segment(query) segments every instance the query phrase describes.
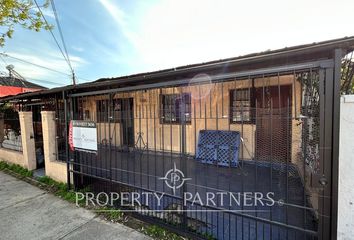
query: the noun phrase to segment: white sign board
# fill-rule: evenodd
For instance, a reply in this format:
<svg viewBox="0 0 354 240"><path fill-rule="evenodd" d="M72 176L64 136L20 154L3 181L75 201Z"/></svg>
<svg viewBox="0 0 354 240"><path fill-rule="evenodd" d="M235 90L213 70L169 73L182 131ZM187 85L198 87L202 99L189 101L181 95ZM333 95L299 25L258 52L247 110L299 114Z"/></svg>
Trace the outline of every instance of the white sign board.
<svg viewBox="0 0 354 240"><path fill-rule="evenodd" d="M69 134L69 140L72 147L78 150L83 149L81 150L97 151L97 132L96 123L92 121L83 121L73 120L70 125L71 139Z"/></svg>

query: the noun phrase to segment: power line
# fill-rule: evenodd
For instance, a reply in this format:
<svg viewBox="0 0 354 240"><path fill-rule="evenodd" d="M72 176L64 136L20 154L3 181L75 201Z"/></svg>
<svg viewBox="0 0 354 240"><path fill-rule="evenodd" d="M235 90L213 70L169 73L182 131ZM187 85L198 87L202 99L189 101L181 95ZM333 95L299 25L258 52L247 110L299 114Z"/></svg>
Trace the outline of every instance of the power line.
<svg viewBox="0 0 354 240"><path fill-rule="evenodd" d="M34 78L31 78L25 77L27 81L28 78L28 80L41 82L53 85L62 86L64 85L59 83L46 80Z"/></svg>
<svg viewBox="0 0 354 240"><path fill-rule="evenodd" d="M57 40L52 30L50 28L49 30L56 44L64 58L68 64L71 71L73 72L73 70L69 61L66 57ZM50 25L44 15L40 7L37 2L37 0L34 0L35 3L42 17L47 25L47 26L51 26Z"/></svg>
<svg viewBox="0 0 354 240"><path fill-rule="evenodd" d="M51 3L53 11L58 28L59 33L61 38L65 53L66 53L66 56L68 60L68 65L69 63L70 67L72 70L73 71L68 53L65 42L64 37L62 32L61 27L57 13L55 5L54 0L51 0Z"/></svg>
<svg viewBox="0 0 354 240"><path fill-rule="evenodd" d="M55 82L54 82L46 80L41 79L31 78L25 77L26 82L28 80L29 80L41 82L53 85L61 86L63 85ZM0 57L4 64L5 68L9 65L3 56L2 52L1 54L0 52ZM9 55L8 57L10 57ZM20 60L19 58L18 60ZM28 63L30 63L29 61Z"/></svg>
<svg viewBox="0 0 354 240"><path fill-rule="evenodd" d="M7 65L8 65L6 61L1 54L0 57L2 60L5 66L5 69Z"/></svg>
<svg viewBox="0 0 354 240"><path fill-rule="evenodd" d="M54 0L51 0L51 4L52 8L55 18L56 22L63 46L65 51L69 66L70 66L72 73L72 77L73 85L77 84L76 83L75 75L73 67L72 67L68 52L66 46L63 34L59 20L59 19L55 5Z"/></svg>
<svg viewBox="0 0 354 240"><path fill-rule="evenodd" d="M8 57L14 59L15 59L24 63L30 64L47 70L55 72L60 74L65 75L70 77L71 75L67 73L62 72L48 67L44 66L34 63L28 61L17 57L12 56L8 54L2 53L0 53L0 56Z"/></svg>
<svg viewBox="0 0 354 240"><path fill-rule="evenodd" d="M67 73L56 70L48 67L31 62L28 61L17 57L12 56L6 53L0 53L0 56L2 60L5 64L5 65L9 65L3 57L6 57L14 59L24 63L28 64L41 68L58 73L59 74L66 75L64 76L72 77L72 75ZM92 80L80 77L76 77L79 79L83 79L82 80L90 82Z"/></svg>

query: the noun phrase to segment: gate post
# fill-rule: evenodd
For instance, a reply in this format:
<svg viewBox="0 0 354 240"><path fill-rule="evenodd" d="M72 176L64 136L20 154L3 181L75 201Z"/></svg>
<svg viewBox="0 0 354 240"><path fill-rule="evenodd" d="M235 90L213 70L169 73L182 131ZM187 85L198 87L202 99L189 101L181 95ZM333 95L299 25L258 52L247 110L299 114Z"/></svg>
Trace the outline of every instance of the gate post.
<svg viewBox="0 0 354 240"><path fill-rule="evenodd" d="M29 170L33 170L37 168L35 149L34 134L33 125L32 112L26 112L20 111L19 114L21 133L22 146L24 159L24 166Z"/></svg>
<svg viewBox="0 0 354 240"><path fill-rule="evenodd" d="M57 181L63 182L67 182L67 175L65 163L59 160L64 160L62 159L57 159L57 155L58 157L57 150L58 152L56 140L57 141L56 135L57 136L56 128L55 111L41 111L42 120L43 138L44 157L45 163L45 174L50 177Z"/></svg>
<svg viewBox="0 0 354 240"><path fill-rule="evenodd" d="M339 171L339 146L340 116L340 94L341 76L341 72L343 53L343 49L336 49L334 52L334 68L333 95L333 99L332 132L333 130L332 139L332 155L331 176L332 174L331 191L332 200L331 205L331 239L337 239L337 235L338 211L338 187L339 177L338 179Z"/></svg>
<svg viewBox="0 0 354 240"><path fill-rule="evenodd" d="M64 90L62 93L62 97L64 106L64 113L65 131L65 150L66 154L67 172L67 188L69 191L71 187L70 168L70 159L69 154L68 137L69 133L68 124L69 126L68 117L68 111L67 106L68 104ZM72 102L71 100L70 102Z"/></svg>

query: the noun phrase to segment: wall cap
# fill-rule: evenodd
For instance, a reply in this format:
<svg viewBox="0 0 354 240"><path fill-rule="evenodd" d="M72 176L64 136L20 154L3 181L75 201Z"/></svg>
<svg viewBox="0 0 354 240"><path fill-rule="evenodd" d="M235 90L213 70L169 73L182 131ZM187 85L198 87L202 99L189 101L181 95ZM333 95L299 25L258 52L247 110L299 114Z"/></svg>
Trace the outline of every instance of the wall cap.
<svg viewBox="0 0 354 240"><path fill-rule="evenodd" d="M44 114L48 114L55 113L55 111L41 111L42 115L44 112Z"/></svg>
<svg viewBox="0 0 354 240"><path fill-rule="evenodd" d="M342 101L340 102L349 103L354 103L354 95L342 95Z"/></svg>
<svg viewBox="0 0 354 240"><path fill-rule="evenodd" d="M27 116L32 115L32 111L19 111L19 115L21 115L26 116L27 114Z"/></svg>
<svg viewBox="0 0 354 240"><path fill-rule="evenodd" d="M55 115L55 111L41 111L41 115Z"/></svg>

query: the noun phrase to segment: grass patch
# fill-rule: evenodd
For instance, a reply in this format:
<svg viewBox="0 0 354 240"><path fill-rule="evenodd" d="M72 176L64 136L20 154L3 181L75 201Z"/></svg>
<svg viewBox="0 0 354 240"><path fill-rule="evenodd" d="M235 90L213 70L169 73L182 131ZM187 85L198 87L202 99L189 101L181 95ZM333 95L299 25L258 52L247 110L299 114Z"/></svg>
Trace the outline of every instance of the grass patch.
<svg viewBox="0 0 354 240"><path fill-rule="evenodd" d="M47 176L43 176L36 179L40 182L50 187L50 191L57 196L63 199L72 203L76 203L76 192L68 190L67 185L67 184L59 182L58 182ZM77 202L80 206L83 206L85 199L82 199ZM86 190L82 190L78 192L83 192Z"/></svg>
<svg viewBox="0 0 354 240"><path fill-rule="evenodd" d="M1 161L0 164L0 170L9 170L18 174L24 177L32 177L33 175L33 171L31 171L17 164L10 164L3 161Z"/></svg>
<svg viewBox="0 0 354 240"><path fill-rule="evenodd" d="M99 209L98 212L107 220L113 222L120 222L124 221L124 213L119 209L114 208L105 206Z"/></svg>
<svg viewBox="0 0 354 240"><path fill-rule="evenodd" d="M155 239L168 240L183 240L184 238L161 227L156 225L150 225L145 228L142 229L142 232L147 235Z"/></svg>

